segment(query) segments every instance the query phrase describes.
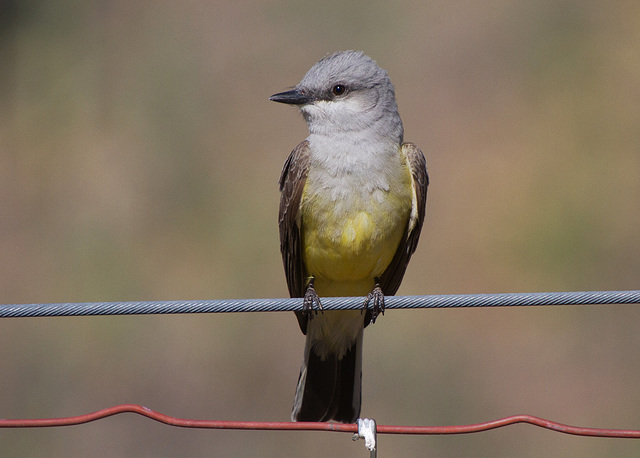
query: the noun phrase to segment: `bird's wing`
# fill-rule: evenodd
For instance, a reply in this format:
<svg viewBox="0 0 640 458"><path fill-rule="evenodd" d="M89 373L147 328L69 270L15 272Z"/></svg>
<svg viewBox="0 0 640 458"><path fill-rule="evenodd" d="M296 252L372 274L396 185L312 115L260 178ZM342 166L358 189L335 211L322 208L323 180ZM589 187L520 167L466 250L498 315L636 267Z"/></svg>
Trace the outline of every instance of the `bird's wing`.
<svg viewBox="0 0 640 458"><path fill-rule="evenodd" d="M425 157L418 147L411 143L404 143L401 147L411 173L412 181L412 207L409 221L406 228L405 233L390 264L380 278L380 285L385 295L394 295L399 287L411 256L416 249L425 215L427 189L429 181Z"/></svg>
<svg viewBox="0 0 640 458"><path fill-rule="evenodd" d="M300 204L309 168L309 145L307 141L302 141L291 153L285 163L279 181L281 196L279 210L279 222L280 246L290 297L303 297L305 293L305 281L302 260L300 225Z"/></svg>

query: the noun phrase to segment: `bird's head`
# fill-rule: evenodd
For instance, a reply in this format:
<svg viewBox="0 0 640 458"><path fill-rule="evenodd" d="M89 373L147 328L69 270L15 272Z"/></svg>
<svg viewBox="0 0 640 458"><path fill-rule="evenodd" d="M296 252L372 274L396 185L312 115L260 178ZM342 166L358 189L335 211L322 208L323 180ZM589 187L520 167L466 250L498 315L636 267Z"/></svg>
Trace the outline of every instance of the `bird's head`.
<svg viewBox="0 0 640 458"><path fill-rule="evenodd" d="M314 64L301 81L294 89L271 96L270 100L299 106L311 133L330 135L375 129L375 133L384 136L393 137L399 144L402 140L403 130L396 103L394 89L386 71L378 66L373 60L361 52L353 51L342 51L331 54Z"/></svg>

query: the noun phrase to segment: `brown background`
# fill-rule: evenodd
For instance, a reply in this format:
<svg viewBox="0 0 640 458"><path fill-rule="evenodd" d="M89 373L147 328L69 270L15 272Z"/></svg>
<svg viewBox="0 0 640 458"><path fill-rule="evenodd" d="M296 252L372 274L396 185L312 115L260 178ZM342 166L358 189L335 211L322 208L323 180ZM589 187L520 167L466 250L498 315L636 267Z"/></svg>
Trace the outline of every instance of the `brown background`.
<svg viewBox="0 0 640 458"><path fill-rule="evenodd" d="M421 242L398 294L413 294L638 289L640 274L640 3L633 1L344 2L262 1L1 1L0 5L0 303L283 297L287 294L277 243L277 178L287 154L308 132L295 109L269 102L268 96L296 84L315 60L337 49L363 49L388 71L396 87L407 139L424 149L432 181ZM637 305L527 309L390 311L365 333L363 413L383 424L439 425L472 423L524 412L575 425L640 429L640 310ZM288 420L304 342L292 313L224 315L14 319L0 320L0 418L74 416L119 403L137 403L185 419ZM78 427L0 431L3 455L64 457L281 456L368 456L363 444L343 434L178 430L129 414ZM381 436L379 456L568 457L639 456L640 441L567 437L529 426L519 426L470 436L428 437Z"/></svg>

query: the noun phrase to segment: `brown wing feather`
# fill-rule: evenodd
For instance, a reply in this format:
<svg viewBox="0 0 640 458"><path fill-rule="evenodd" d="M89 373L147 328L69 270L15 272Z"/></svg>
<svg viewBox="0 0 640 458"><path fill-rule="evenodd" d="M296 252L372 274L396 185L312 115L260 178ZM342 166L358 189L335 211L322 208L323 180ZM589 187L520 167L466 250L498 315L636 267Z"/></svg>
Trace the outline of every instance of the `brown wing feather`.
<svg viewBox="0 0 640 458"><path fill-rule="evenodd" d="M308 173L309 161L309 152L308 141L303 141L291 153L285 163L279 181L281 196L279 210L279 223L280 245L289 293L291 297L304 297L304 277L301 251L300 220L299 215L300 203Z"/></svg>
<svg viewBox="0 0 640 458"><path fill-rule="evenodd" d="M425 215L427 191L429 180L426 165L426 161L422 152L413 143L405 143L401 146L405 152L412 177L414 194L412 211L410 220L405 231L405 235L401 241L392 261L380 278L380 285L385 295L394 295L399 287L409 261L417 246Z"/></svg>

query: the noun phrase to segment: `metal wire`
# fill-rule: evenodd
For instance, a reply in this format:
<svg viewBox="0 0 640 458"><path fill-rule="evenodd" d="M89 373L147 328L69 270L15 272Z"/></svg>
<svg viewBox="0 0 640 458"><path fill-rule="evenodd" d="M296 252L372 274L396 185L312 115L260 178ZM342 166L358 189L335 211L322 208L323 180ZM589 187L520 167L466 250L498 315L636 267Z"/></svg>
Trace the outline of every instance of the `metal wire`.
<svg viewBox="0 0 640 458"><path fill-rule="evenodd" d="M197 313L264 312L302 310L302 300L298 298L283 298L281 299L243 299L184 301L97 302L89 303L52 303L0 305L0 318L21 317L86 316L109 315L162 314ZM523 306L622 304L640 304L640 289L630 291L605 291L481 294L409 296L389 296L385 298L385 309L392 309ZM322 301L323 310L357 309L363 307L363 298L355 297L324 297Z"/></svg>
<svg viewBox="0 0 640 458"><path fill-rule="evenodd" d="M315 422L266 422L181 419L166 415L136 404L123 404L82 415L70 417L35 419L0 419L0 428L29 428L79 425L123 413L134 413L171 426L187 428L248 430L281 430L326 431L358 433L358 424L350 424ZM640 438L640 430L608 429L571 426L529 415L516 415L495 420L476 424L449 426L412 426L376 425L377 434L445 435L474 433L491 430L519 423L525 423L565 434L594 437L625 438Z"/></svg>
<svg viewBox="0 0 640 458"><path fill-rule="evenodd" d="M0 317L27 317L109 315L248 312L253 311L293 311L302 309L301 298L287 299L244 299L234 300L114 302L40 304L0 305ZM477 307L619 304L640 304L640 290L630 291L609 291L489 294L413 296L392 296L385 298L386 309ZM44 427L78 425L125 412L138 414L171 426L194 428L264 430L318 430L357 433L357 424L224 421L183 419L169 416L136 404L124 404L73 417L34 419L0 419L0 428ZM625 438L640 438L640 430L605 429L571 426L528 415L517 415L477 424L452 426L407 426L377 425L378 434L410 434L433 435L471 433L490 430L518 423L527 423L561 433L583 436ZM362 307L363 298L322 298L324 310L355 309Z"/></svg>

